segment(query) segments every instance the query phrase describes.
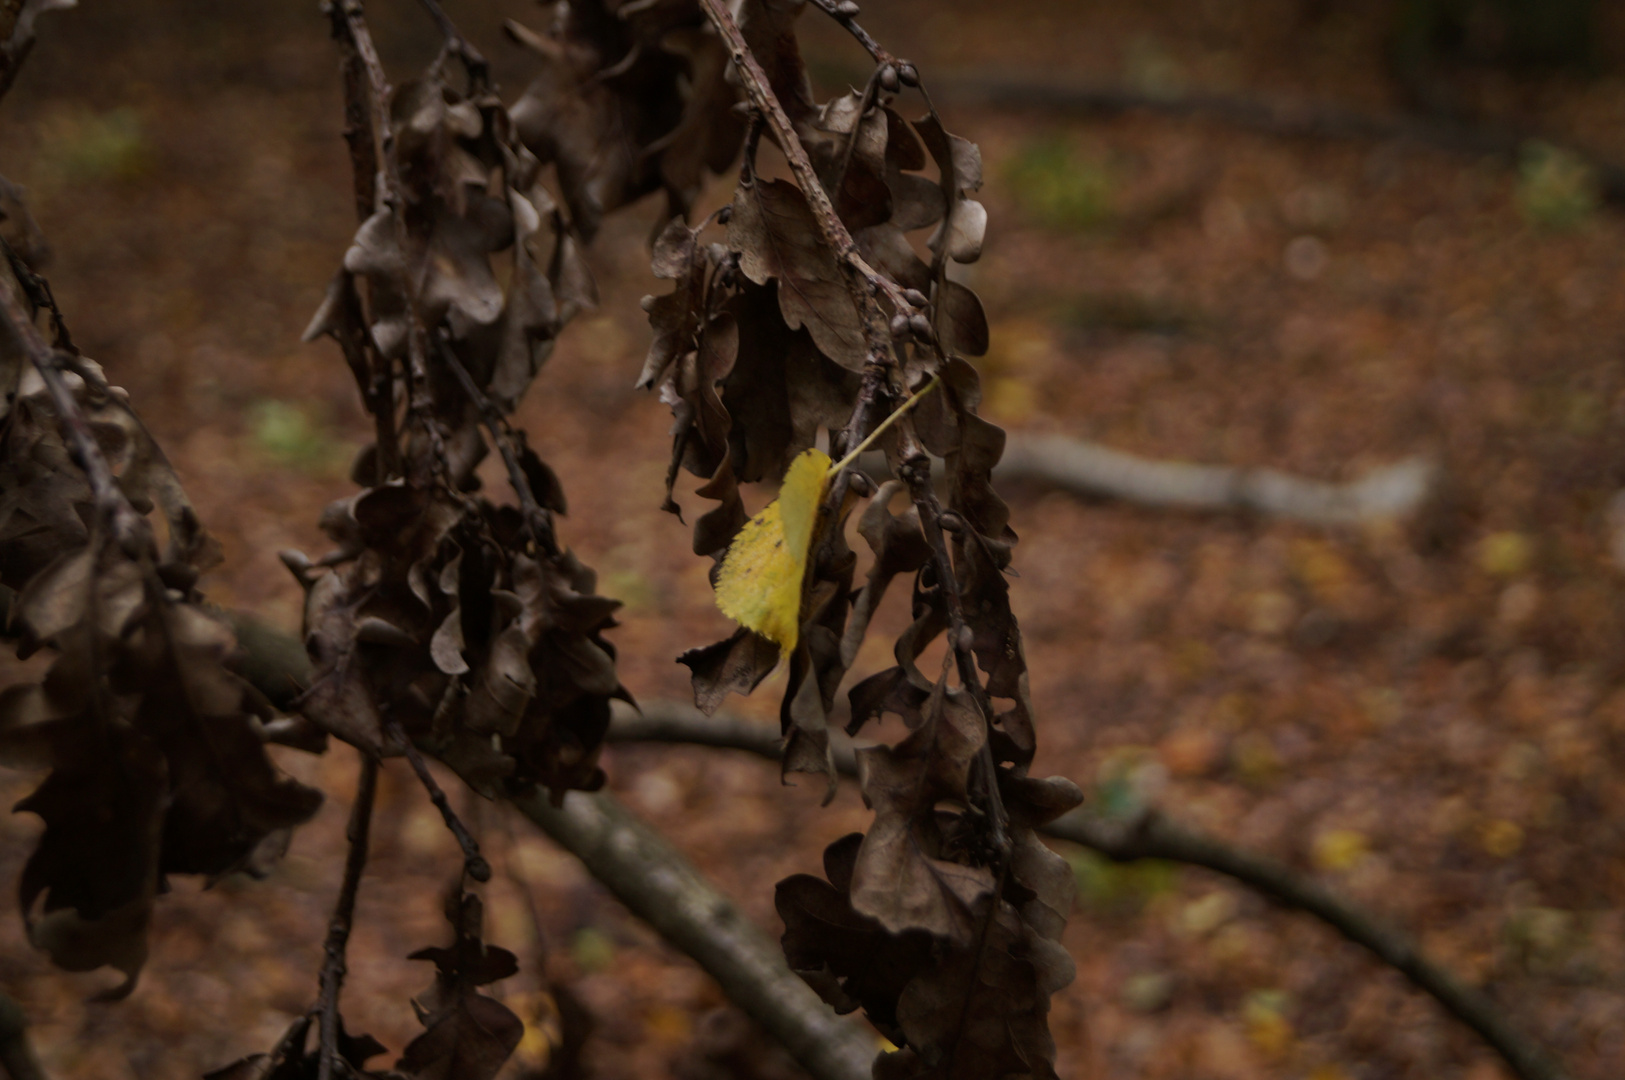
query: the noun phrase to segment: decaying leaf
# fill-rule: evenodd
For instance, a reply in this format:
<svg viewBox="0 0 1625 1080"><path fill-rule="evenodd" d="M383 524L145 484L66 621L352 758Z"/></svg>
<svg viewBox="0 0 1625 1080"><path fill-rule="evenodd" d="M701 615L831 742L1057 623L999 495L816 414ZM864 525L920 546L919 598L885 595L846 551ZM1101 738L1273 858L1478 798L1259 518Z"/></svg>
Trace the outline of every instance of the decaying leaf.
<svg viewBox="0 0 1625 1080"><path fill-rule="evenodd" d="M676 482L683 469L704 479L697 493L714 504L694 522L694 551L719 560L712 576L719 607L742 624L735 636L678 658L692 669L696 704L709 713L730 693L751 693L783 654L790 667L780 707L784 771L835 775L828 732L842 685L873 615L894 578L911 576L913 621L895 643L896 664L850 689L850 732L886 712L901 716L910 733L898 743L859 751L860 782L875 823L826 852L827 883L799 875L779 886L789 961L838 1010L860 1007L901 1050L878 1066L885 1077L1053 1077L1054 1050L1045 1024L1050 995L1072 977L1070 964L1056 942L1070 902L1070 882L1031 832L1037 818L1077 799L1071 785L1027 778L1036 743L1022 642L1004 580L1015 538L990 479L1003 447L1003 431L979 417L979 378L964 358L988 351L988 320L974 291L949 277L949 265L978 260L986 243L987 209L971 197L983 183L979 150L946 130L934 110L910 123L894 106L896 68L822 105L813 99L794 35L795 0L747 0L735 6L746 41L789 120L764 123L763 133L784 148L797 141L851 243L824 226L803 169L791 180L762 178L748 156L717 242L707 242L707 226L672 221L654 244L652 271L675 288L645 301L654 339L637 385L656 388L675 419L664 507L676 510ZM857 561L838 526L803 530L804 506L842 522L859 488L841 477L841 505L805 462L828 462L811 446L869 432L911 389L942 386L881 442L897 480L883 486L860 520L872 558L862 589L852 591ZM784 477L777 501L747 520L740 485ZM950 649L937 679L919 671L921 654L946 633ZM942 457L948 474L946 508L923 475L928 453ZM847 284L855 273L884 301L877 309ZM914 505L898 514L890 504L907 490ZM884 351L892 371L877 371L870 359ZM873 289L874 273L889 279L895 290Z"/></svg>
<svg viewBox="0 0 1625 1080"><path fill-rule="evenodd" d="M732 162L743 139L744 125L732 108L737 96L724 77L728 54L695 2L627 3L622 0L575 0L556 6L554 23L542 34L510 21L509 35L532 50L543 69L510 110L518 136L543 164L555 164L573 223L583 238L593 237L604 214L656 190L665 190L669 215L685 215L708 172L722 172Z"/></svg>
<svg viewBox="0 0 1625 1080"><path fill-rule="evenodd" d="M455 933L451 946L425 948L413 953L409 959L430 960L436 965L436 979L431 989L412 1002L425 1031L407 1046L395 1070L414 1080L493 1080L524 1035L524 1022L502 1003L479 992L477 988L516 973L518 963L512 953L482 942L483 907L478 897L457 890L447 898L446 913Z"/></svg>
<svg viewBox="0 0 1625 1080"><path fill-rule="evenodd" d="M9 688L0 698L0 761L50 767L50 775L17 809L40 815L47 827L22 876L19 897L32 941L68 971L113 966L127 978L107 996L128 994L146 958L146 926L167 874L201 874L213 878L241 869L261 870L266 841L308 820L321 802L321 794L282 775L266 757L259 722L270 714L257 693L224 667L234 643L230 630L189 601L176 601L152 567L132 560L111 543L69 553L36 575L18 597L13 617L25 640L55 649L57 656L42 682Z"/></svg>
<svg viewBox="0 0 1625 1080"><path fill-rule="evenodd" d="M759 285L777 281L777 295L785 323L792 331L806 327L821 353L851 370L861 370L868 356L860 316L853 303L834 255L821 243L811 210L799 189L787 181L775 180L742 185L736 195L728 228L728 246L740 254L740 268L747 278Z"/></svg>
<svg viewBox="0 0 1625 1080"><path fill-rule="evenodd" d="M316 1046L307 1047L314 1024L310 1015L297 1018L271 1052L252 1055L204 1075L203 1080L317 1080L320 1074L319 1052ZM362 1080L382 1079L382 1075L364 1068L366 1061L385 1052L385 1047L369 1035L352 1036L345 1030L343 1019L339 1016L336 1042L339 1057L349 1068L349 1074Z"/></svg>
<svg viewBox="0 0 1625 1080"><path fill-rule="evenodd" d="M602 637L618 604L595 595L595 578L553 535L553 517L566 509L558 478L501 417L516 407L565 322L597 299L575 234L539 178L542 164L520 140L522 126L488 92L456 92L438 67L396 89L390 103L395 160L409 210L384 205L363 221L311 329L337 339L380 427L362 474L365 490L330 507L322 522L337 548L315 568L302 556L287 557L306 588L305 639L315 670L300 711L324 730L371 753L396 752L392 726L452 767L475 789L494 798L509 784L542 784L556 793L603 783L596 762L612 696L627 697L615 674L613 649ZM494 441L504 451L519 508L477 497L475 470ZM397 366L423 363L428 376L408 393L405 419L395 427Z"/></svg>

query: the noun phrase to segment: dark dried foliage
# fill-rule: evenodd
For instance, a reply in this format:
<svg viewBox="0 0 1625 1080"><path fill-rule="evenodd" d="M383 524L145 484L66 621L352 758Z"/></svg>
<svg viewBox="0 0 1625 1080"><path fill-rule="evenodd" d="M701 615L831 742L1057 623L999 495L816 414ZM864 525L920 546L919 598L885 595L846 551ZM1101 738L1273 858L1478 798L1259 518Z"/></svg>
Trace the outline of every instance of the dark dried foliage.
<svg viewBox="0 0 1625 1080"><path fill-rule="evenodd" d="M294 553L285 557L307 589L305 634L317 675L299 709L320 728L371 753L397 752L388 732L394 724L483 794L495 798L507 784L593 789L604 781L596 761L613 696L626 696L616 677L613 648L603 637L618 603L595 595L595 575L556 542L552 519L566 510L561 485L505 418L524 394L565 322L596 299L577 239L540 178L541 163L518 139L514 123L495 95L476 85L466 95L454 89L439 65L390 95L388 157L380 166L385 196L361 224L307 336L330 335L340 344L377 422L378 440L356 461L363 492L328 508L321 523L338 548L314 565ZM519 506L496 504L479 495L476 471L491 439L506 457Z"/></svg>
<svg viewBox="0 0 1625 1080"><path fill-rule="evenodd" d="M1069 781L1028 777L1036 740L1022 644L1005 585L1016 537L990 481L1005 435L978 415L979 377L965 358L986 351L989 329L978 298L947 271L979 257L986 225L978 148L946 131L929 98L912 121L898 95L918 74L882 53L865 87L816 103L795 38L801 0L742 0L734 17L716 0L565 0L545 34L510 22L509 35L539 56L542 72L509 110L489 88L482 59L448 26L447 50L423 75L389 90L354 1L327 7L342 54L359 226L306 336L337 341L376 428L352 476L363 489L324 512L331 554L283 556L306 590L305 643L316 670L295 719L272 728L283 742L318 749L330 734L375 757L420 748L489 797L542 785L555 797L604 783L597 759L619 682L607 631L617 607L554 532L566 505L560 482L508 421L567 321L596 298L581 248L608 211L664 190L671 219L653 240L653 272L674 289L644 301L654 337L637 385L656 389L675 415L665 506L683 469L703 480L693 550L719 561L746 520L739 485L774 480L825 432L836 457L913 393L932 391L881 440L896 479L878 490L850 473L833 479L813 532L782 713L786 769L834 776L828 726L897 714L908 736L860 753L861 786L875 823L826 851L825 880L798 874L778 886L788 960L836 1010L862 1009L900 1049L876 1062L877 1077L1053 1077L1048 1000L1073 974L1058 940L1071 902L1072 875L1032 831L1082 798ZM19 335L0 333L0 376L8 392L0 429L0 581L21 590L14 619L24 653L48 644L58 657L44 681L0 695L0 755L53 770L24 805L47 823L21 884L32 939L68 969L115 965L132 985L145 954L144 927L165 875L262 868L320 797L278 774L263 754L270 707L225 668L232 636L199 607L195 583L213 551L164 457L93 363L76 356L32 263L45 251L17 191L0 181L1 282L30 313L47 312L77 413L64 418ZM447 901L454 942L413 954L436 965L435 985L414 1003L424 1028L387 1076L492 1080L521 1037L522 1022L478 987L514 973L514 956L482 942L480 900L458 887ZM324 979L323 1027L303 1016L275 1048L214 1073L216 1080L278 1080L365 1072L382 1047L335 1022L338 981ZM683 656L703 710L755 688L780 660L778 646L745 629ZM913 621L895 644L896 665L851 687L844 718L839 693L880 599L896 577L910 577ZM707 173L726 169L746 149L732 204L698 225L686 218ZM364 812L335 920L338 975L365 844ZM484 498L475 469L494 447L506 463L513 502ZM117 492L101 491L71 435L80 422L109 461ZM844 524L867 494L858 529L872 555L861 588ZM801 182L761 177L757 158L775 143ZM133 509L163 522L164 551L132 525ZM949 645L935 678L918 661L939 636ZM946 463L946 505L930 483L930 454ZM753 62L736 71L727 41L737 31Z"/></svg>
<svg viewBox="0 0 1625 1080"><path fill-rule="evenodd" d="M837 694L881 596L896 576L912 576L914 622L896 643L897 664L850 689L850 730L888 711L902 717L911 733L899 743L860 752L861 789L876 818L867 835L846 837L825 853L828 882L797 875L778 887L787 957L830 1004L843 1012L860 1007L902 1049L876 1065L884 1077L1053 1076L1054 1049L1046 1024L1049 997L1072 978L1072 965L1057 941L1071 902L1071 873L1031 830L1082 799L1073 784L1027 777L1035 743L1024 656L1005 581L1015 536L989 478L1003 448L1003 431L978 416L979 378L964 358L986 352L988 325L975 293L948 276L948 266L979 257L987 214L971 196L982 184L979 150L946 130L933 108L910 122L890 92L899 70L884 58L869 84L823 104L814 102L793 34L798 2L746 0L740 27L789 123L789 131L756 117L770 139L799 143L859 257L915 306L904 310L868 307L850 286L852 261L801 186L757 176L755 131L721 235L674 219L654 244L653 273L676 283L672 292L644 300L655 336L638 384L657 388L676 418L667 505L680 469L705 479L698 494L718 504L694 522L694 551L719 559L745 520L738 484L773 479L825 429L834 453L935 376L941 385L882 442L899 480L884 485L863 514L859 530L874 556L862 589L852 590L857 560L843 536L858 486L837 479L821 512L803 586L800 633L781 707L786 769L833 774L827 730L837 711ZM731 692L749 693L779 661L778 650L743 627L732 638L681 657L693 671L696 704L710 712ZM938 678L920 672L917 658L944 633L951 645ZM931 491L927 452L943 459L947 472L946 508ZM915 504L897 514L888 505L907 490ZM889 340L874 340L876 323L890 326Z"/></svg>
<svg viewBox="0 0 1625 1080"><path fill-rule="evenodd" d="M19 590L9 626L22 657L49 646L56 657L42 681L9 687L0 697L0 763L51 770L38 789L16 808L39 815L47 826L22 875L18 895L31 940L68 971L115 967L126 979L103 996L120 997L131 991L146 957L146 930L154 902L170 874L263 873L284 849L289 831L315 813L321 794L282 775L265 755L263 722L273 716L269 703L225 666L236 647L231 630L201 607L195 581L218 557L171 468L117 388L108 386L95 362L59 347L47 371L31 363L25 335L45 336L31 321L20 325L7 318L0 326L0 381L6 390L0 422L0 584ZM44 320L48 289L8 242L0 275L4 309ZM67 433L69 422L82 426L110 471L113 490L96 492ZM46 380L60 380L75 415L61 417ZM161 551L141 514L155 510L167 536ZM68 341L59 324L54 327L58 347Z"/></svg>

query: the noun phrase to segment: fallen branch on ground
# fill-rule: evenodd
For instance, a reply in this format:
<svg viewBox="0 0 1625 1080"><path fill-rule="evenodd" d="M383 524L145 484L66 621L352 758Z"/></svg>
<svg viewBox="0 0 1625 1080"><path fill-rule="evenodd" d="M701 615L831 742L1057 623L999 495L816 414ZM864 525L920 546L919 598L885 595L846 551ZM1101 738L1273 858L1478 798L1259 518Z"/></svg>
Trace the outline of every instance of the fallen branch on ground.
<svg viewBox="0 0 1625 1080"><path fill-rule="evenodd" d="M994 477L1001 482L1037 481L1083 496L1113 498L1145 506L1170 509L1246 511L1324 526L1346 526L1407 517L1420 509L1438 489L1439 471L1435 465L1420 457L1373 469L1351 483L1336 483L1312 480L1268 468L1253 469L1150 459L1081 440L1061 436L1029 435L1011 437Z"/></svg>
<svg viewBox="0 0 1625 1080"><path fill-rule="evenodd" d="M1267 99L1211 92L1155 93L1120 86L1067 84L1009 76L963 74L938 80L940 96L961 104L999 108L1113 115L1134 110L1177 118L1208 118L1276 137L1391 142L1414 145L1476 157L1498 157L1515 164L1529 144L1541 143L1561 149L1584 161L1596 178L1600 196L1612 205L1625 205L1625 168L1563 139L1503 124L1475 124L1417 115L1367 113L1335 104Z"/></svg>
<svg viewBox="0 0 1625 1080"><path fill-rule="evenodd" d="M1310 913L1396 969L1484 1039L1523 1080L1564 1080L1566 1073L1552 1057L1520 1033L1487 996L1423 956L1414 939L1275 859L1238 850L1216 839L1178 825L1153 808L1127 819L1110 819L1081 807L1038 829L1042 834L1081 845L1119 862L1156 859L1201 867L1230 877L1291 908ZM610 742L654 741L736 749L777 761L781 740L770 727L727 715L706 716L693 708L676 702L648 701L641 705L641 716L618 710L609 733ZM855 759L849 746L836 750L836 766L844 776L856 775Z"/></svg>
<svg viewBox="0 0 1625 1080"><path fill-rule="evenodd" d="M730 998L751 1014L792 1051L824 1030L799 1021L808 1000L817 1006L809 1023L837 1024L817 997L785 967L778 949L654 831L605 796L571 795L564 809L553 808L542 795L515 802L516 807L579 858L625 905L716 978ZM1238 850L1150 811L1131 819L1109 819L1080 808L1040 829L1045 835L1081 845L1119 862L1157 859L1202 867L1252 887L1286 906L1311 914L1397 970L1492 1046L1523 1080L1564 1080L1567 1074L1548 1054L1522 1035L1486 996L1422 955L1413 939L1279 861ZM678 743L743 751L776 762L782 741L774 727L723 714L708 717L688 704L658 700L642 702L640 714L617 704L609 741ZM251 617L234 613L232 620L250 656L237 670L271 698L290 699L288 688L302 686L310 673L308 662L294 641ZM835 768L845 777L857 774L850 745L834 747ZM820 1073L802 1061L821 1080L849 1075L841 1072Z"/></svg>
<svg viewBox="0 0 1625 1080"><path fill-rule="evenodd" d="M1017 483L1033 483L1059 489L1083 498L1112 499L1152 508L1191 511L1248 512L1326 527L1345 527L1407 518L1418 512L1439 492L1442 475L1436 464L1417 456L1371 470L1354 481L1339 483L1307 479L1274 469L1210 465L1148 458L1067 436L1012 434L994 471L994 482L1002 487ZM873 477L882 480L890 476L882 454L865 455L859 464Z"/></svg>

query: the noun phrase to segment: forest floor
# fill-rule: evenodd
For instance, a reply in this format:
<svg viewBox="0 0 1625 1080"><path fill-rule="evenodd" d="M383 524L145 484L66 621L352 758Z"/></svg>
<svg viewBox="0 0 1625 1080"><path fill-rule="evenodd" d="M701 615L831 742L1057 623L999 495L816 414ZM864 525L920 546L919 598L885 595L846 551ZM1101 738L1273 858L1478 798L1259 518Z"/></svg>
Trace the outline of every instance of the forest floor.
<svg viewBox="0 0 1625 1080"><path fill-rule="evenodd" d="M1074 116L958 105L946 94L948 125L983 145L991 226L984 258L966 269L992 320L985 412L1012 430L1069 434L1155 457L1278 468L1333 481L1418 453L1440 463L1450 497L1407 526L1331 531L1234 515L1170 514L1030 489L1009 492L1019 544L1011 599L1025 634L1041 731L1037 773L1135 782L1173 817L1303 868L1403 926L1560 1053L1580 1080L1625 1076L1625 579L1611 551L1625 460L1625 217L1591 206L1561 159L1531 148L1520 166L1416 146L1278 138L1197 119ZM56 13L0 117L0 170L23 185L57 256L49 274L81 346L129 391L225 548L226 563L204 582L209 597L296 630L302 600L277 551L325 552L320 509L349 493L348 459L368 433L346 368L333 344L298 341L354 226L333 51L313 4L249 3L161 0ZM1077 1080L1494 1080L1507 1075L1489 1050L1397 975L1325 928L1208 874L1166 866L1109 867L1072 851L1082 888L1066 937L1079 975L1053 1002L1060 1075ZM16 915L0 920L0 987L24 1004L53 1075L91 1080L193 1076L269 1045L313 997L322 933L337 881L354 754L338 746L321 759L286 754L286 767L332 792L269 881L178 882L158 906L150 964L129 1001L89 1004L105 975L62 975L28 948ZM667 409L632 386L649 337L636 300L653 290L644 243L660 209L651 201L616 216L590 252L604 303L569 327L519 418L569 492L563 535L625 607L614 635L625 685L644 700L686 696L678 652L727 633L683 524L658 510L669 443ZM1166 90L1183 86L1395 112L1401 105L1383 58L1391 5L873 1L865 14L879 39L932 73L992 72ZM533 827L475 811L501 871L489 891L491 938L521 953L522 974L494 988L525 1013L546 977L567 982L596 1021L585 1061L601 1079L793 1076L775 1054L739 1034L714 983L625 912ZM638 747L607 752L610 788L657 825L774 935L773 881L817 869L822 846L868 821L854 789L821 809L819 782L781 788L775 767L716 751ZM430 980L405 954L444 937L438 902L455 855L433 808L393 764L384 774L382 830L362 891L345 1013L397 1053L418 1029L407 1000ZM1625 23L1609 14L1598 76L1451 71L1467 108L1625 156ZM533 4L447 3L494 59L508 95L523 89L526 60L495 33L501 14L543 23ZM434 48L415 4L377 1L372 18L399 76ZM824 92L862 75L857 52L809 12L808 54ZM0 819L0 880L13 880L40 825L24 814ZM907 611L886 607L853 676L883 668ZM772 724L782 675L731 708ZM538 944L515 881L534 894L546 940ZM6 775L0 795L20 798L35 778Z"/></svg>

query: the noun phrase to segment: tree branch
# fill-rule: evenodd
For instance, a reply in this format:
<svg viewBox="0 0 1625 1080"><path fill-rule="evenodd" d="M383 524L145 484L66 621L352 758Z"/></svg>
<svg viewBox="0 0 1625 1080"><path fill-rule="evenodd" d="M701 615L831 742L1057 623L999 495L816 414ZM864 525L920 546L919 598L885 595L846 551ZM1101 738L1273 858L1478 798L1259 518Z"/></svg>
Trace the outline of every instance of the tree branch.
<svg viewBox="0 0 1625 1080"><path fill-rule="evenodd" d="M987 803L992 843L1002 856L1009 854L1010 844L1007 816L998 787L996 766L991 747L995 714L986 688L981 681L972 649L973 634L966 622L955 568L947 550L943 526L944 511L931 485L930 459L907 430L907 425L900 435L917 451L901 464L902 478L917 509L922 532L932 552L935 575L944 598L948 617L948 645L954 657L961 683L972 698L982 718L987 735L977 753L974 770Z"/></svg>
<svg viewBox="0 0 1625 1080"><path fill-rule="evenodd" d="M760 1024L817 1080L867 1080L878 1046L859 1026L838 1017L799 976L790 971L777 944L749 920L657 832L639 820L607 794L567 793L562 806L553 806L544 790L512 800L515 808L583 862L588 871L632 911L715 978L728 998Z"/></svg>
<svg viewBox="0 0 1625 1080"><path fill-rule="evenodd" d="M465 38L442 8L438 0L419 0L444 37L448 51L459 58L469 79L471 92L483 91L489 87L489 63L482 53Z"/></svg>
<svg viewBox="0 0 1625 1080"><path fill-rule="evenodd" d="M76 7L77 0L0 0L0 99L9 90L36 39L34 23L38 15L47 11Z"/></svg>
<svg viewBox="0 0 1625 1080"><path fill-rule="evenodd" d="M480 414L481 420L497 447L506 467L510 484L519 500L527 528L540 549L549 556L558 556L559 550L551 513L540 506L519 460L511 430L500 410L481 392L445 338L443 331L433 337L435 347L442 361L453 374L470 402Z"/></svg>
<svg viewBox="0 0 1625 1080"><path fill-rule="evenodd" d="M1522 1080L1567 1080L1565 1071L1549 1054L1520 1033L1487 996L1463 982L1447 969L1426 959L1413 939L1297 871L1268 857L1242 852L1214 838L1177 825L1153 809L1128 820L1112 820L1080 808L1037 830L1043 834L1087 847L1115 861L1163 860L1206 868L1248 885L1286 906L1314 915L1351 941L1362 946L1399 971L1492 1046ZM742 750L775 761L782 753L782 741L767 727L722 714L707 717L686 705L646 700L640 716L617 715L609 730L610 741L657 741ZM836 751L836 767L843 776L857 775L850 748Z"/></svg>
<svg viewBox="0 0 1625 1080"><path fill-rule="evenodd" d="M856 41L865 49L878 65L895 64L896 59L855 21L860 12L859 5L853 0L812 0L813 4L828 15L847 30Z"/></svg>
<svg viewBox="0 0 1625 1080"><path fill-rule="evenodd" d="M360 752L361 763L357 789L346 831L349 846L341 886L324 946L324 962L320 973L318 1080L332 1080L336 1061L340 1061L338 1041L340 1027L338 1003L346 970L346 949L352 926L359 884L368 856L370 825L376 790L378 759Z"/></svg>
<svg viewBox="0 0 1625 1080"><path fill-rule="evenodd" d="M1112 498L1160 509L1247 511L1324 526L1345 526L1405 517L1422 507L1439 489L1440 470L1427 459L1416 457L1370 471L1348 484L1314 481L1269 468L1251 469L1150 459L1083 440L1051 435L1011 435L993 476L1000 482L1038 481L1081 496Z"/></svg>
<svg viewBox="0 0 1625 1080"><path fill-rule="evenodd" d="M853 302L863 321L871 365L886 365L890 359L891 340L887 321L878 304L877 295L883 293L896 312L905 316L914 310L899 286L874 270L862 257L846 227L837 214L788 117L774 93L767 76L746 43L742 33L723 0L699 0L724 42L751 102L773 134L808 202L821 238L842 269Z"/></svg>
<svg viewBox="0 0 1625 1080"><path fill-rule="evenodd" d="M64 437L74 461L84 471L97 510L110 534L130 556L135 557L150 546L150 532L144 518L134 510L122 492L81 408L66 380L65 362L44 339L16 291L0 282L0 332L7 332L23 351L44 381Z"/></svg>
<svg viewBox="0 0 1625 1080"><path fill-rule="evenodd" d="M489 863L481 853L477 842L451 806L447 797L430 772L421 754L397 721L391 720L386 723L386 732L401 749L418 779L442 817L445 824L457 842L463 854L465 874L481 883L489 881L492 873Z"/></svg>
<svg viewBox="0 0 1625 1080"><path fill-rule="evenodd" d="M1048 835L1082 845L1118 862L1158 859L1202 867L1238 880L1286 906L1312 914L1405 975L1418 988L1426 992L1491 1045L1522 1080L1565 1080L1566 1072L1548 1053L1521 1034L1486 995L1462 981L1447 969L1426 959L1413 939L1316 882L1271 858L1234 849L1218 840L1173 823L1154 809L1125 820L1111 820L1080 809L1069 813L1040 830Z"/></svg>

